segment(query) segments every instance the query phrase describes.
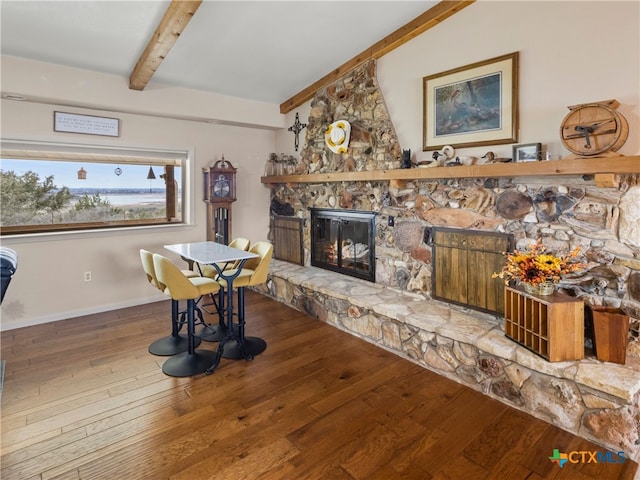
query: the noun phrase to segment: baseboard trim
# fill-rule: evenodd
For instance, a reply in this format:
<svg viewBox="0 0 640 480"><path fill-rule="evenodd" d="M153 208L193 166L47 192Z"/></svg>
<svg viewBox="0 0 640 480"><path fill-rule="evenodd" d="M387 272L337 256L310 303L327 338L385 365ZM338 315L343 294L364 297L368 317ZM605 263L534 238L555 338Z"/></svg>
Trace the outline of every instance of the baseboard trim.
<svg viewBox="0 0 640 480"><path fill-rule="evenodd" d="M152 303L168 299L166 295L159 294L154 296L130 300L123 302L89 308L55 313L57 314L28 319L12 322L8 325L0 324L0 331L7 331L20 328L38 325L77 317L110 311L125 308Z"/></svg>

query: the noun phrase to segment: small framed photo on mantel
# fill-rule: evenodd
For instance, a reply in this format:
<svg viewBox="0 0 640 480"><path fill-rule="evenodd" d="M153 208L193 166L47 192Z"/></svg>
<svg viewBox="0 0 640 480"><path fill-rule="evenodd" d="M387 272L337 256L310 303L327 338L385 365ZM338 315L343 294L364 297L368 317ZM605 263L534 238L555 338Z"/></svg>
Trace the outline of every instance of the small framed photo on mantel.
<svg viewBox="0 0 640 480"><path fill-rule="evenodd" d="M522 144L513 146L513 162L531 162L538 161L542 160L542 152L541 143L533 143L529 144Z"/></svg>

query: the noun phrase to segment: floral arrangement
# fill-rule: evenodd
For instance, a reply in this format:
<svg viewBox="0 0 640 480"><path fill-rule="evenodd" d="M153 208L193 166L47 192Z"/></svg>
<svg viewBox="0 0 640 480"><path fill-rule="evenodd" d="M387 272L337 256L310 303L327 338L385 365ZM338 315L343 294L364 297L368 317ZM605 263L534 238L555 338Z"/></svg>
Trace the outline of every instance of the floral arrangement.
<svg viewBox="0 0 640 480"><path fill-rule="evenodd" d="M563 275L580 270L585 267L585 264L575 261L580 252L580 248L577 247L565 256L555 256L546 252L545 247L539 242L529 247L526 252L522 252L515 250L510 253L505 253L506 259L506 264L501 271L493 274L491 278L506 278L505 284L510 280L515 280L525 284L530 284L534 286L549 282L556 283L560 281Z"/></svg>

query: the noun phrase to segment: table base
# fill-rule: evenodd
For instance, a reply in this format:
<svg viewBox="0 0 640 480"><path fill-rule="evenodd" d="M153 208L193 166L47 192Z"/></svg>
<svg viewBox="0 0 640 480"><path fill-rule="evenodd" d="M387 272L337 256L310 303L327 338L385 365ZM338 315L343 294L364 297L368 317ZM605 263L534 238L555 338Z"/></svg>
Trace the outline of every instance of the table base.
<svg viewBox="0 0 640 480"><path fill-rule="evenodd" d="M148 348L149 353L159 356L169 356L188 351L188 337L184 335L179 335L177 336L170 336L154 341ZM194 339L195 345L196 348L201 342L199 338Z"/></svg>
<svg viewBox="0 0 640 480"><path fill-rule="evenodd" d="M187 352L183 352L173 356L164 362L162 369L166 375L178 377L186 377L203 373L215 362L217 354L213 351L205 350L200 350L191 354Z"/></svg>

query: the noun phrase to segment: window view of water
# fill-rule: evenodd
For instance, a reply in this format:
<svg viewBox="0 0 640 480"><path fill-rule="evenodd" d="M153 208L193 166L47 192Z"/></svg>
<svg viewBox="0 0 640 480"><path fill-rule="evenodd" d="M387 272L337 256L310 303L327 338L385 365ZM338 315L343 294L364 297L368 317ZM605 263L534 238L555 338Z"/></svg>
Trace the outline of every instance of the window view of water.
<svg viewBox="0 0 640 480"><path fill-rule="evenodd" d="M168 191L165 182L166 167L162 165L123 164L2 158L0 165L0 193L2 205L0 209L0 226L4 228L34 225L57 225L126 222L180 221L182 217L181 206L181 169L178 165L170 167L175 180L171 186L175 188L176 205L167 205Z"/></svg>
<svg viewBox="0 0 640 480"><path fill-rule="evenodd" d="M164 206L166 193L165 189L150 189L134 189L129 188L121 189L117 189L109 188L105 189L95 188L72 188L70 191L76 200L83 197L85 194L91 196L99 194L101 199L108 201L110 205L119 207L137 205L157 205Z"/></svg>

